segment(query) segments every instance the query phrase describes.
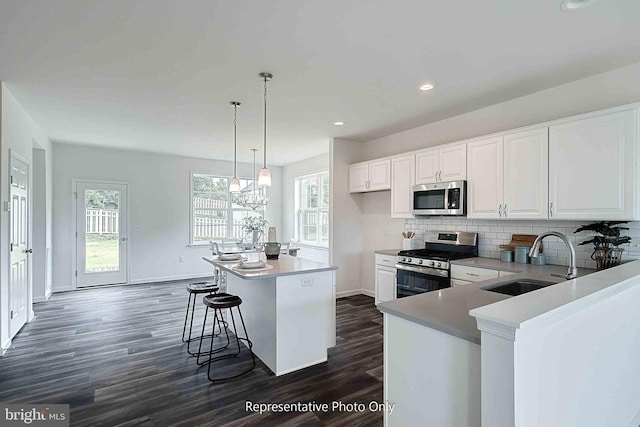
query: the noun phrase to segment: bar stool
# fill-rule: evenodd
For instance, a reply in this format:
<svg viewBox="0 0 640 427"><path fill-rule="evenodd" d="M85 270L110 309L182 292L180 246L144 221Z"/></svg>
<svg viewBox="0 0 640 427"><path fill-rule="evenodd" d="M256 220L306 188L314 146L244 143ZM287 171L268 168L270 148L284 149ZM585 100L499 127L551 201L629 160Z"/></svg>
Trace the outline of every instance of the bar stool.
<svg viewBox="0 0 640 427"><path fill-rule="evenodd" d="M219 291L219 287L213 282L194 282L186 285L186 288L189 294L188 302L183 329L182 342L187 342L187 351L189 355L195 356L198 354L190 352L190 342L199 338L197 337L192 337L192 331L197 295L202 294L207 294L211 295L215 294ZM188 338L185 338L187 322L191 311L191 318L189 328L189 333ZM206 318L206 311L205 313L205 320Z"/></svg>
<svg viewBox="0 0 640 427"><path fill-rule="evenodd" d="M214 310L213 328L214 332L217 323L221 333L217 336L222 336L222 327L226 338L226 344L214 349L214 338L212 335L209 352L202 352L202 344L205 334L207 310L205 316L197 357L197 364L201 366L207 364L207 376L210 381L215 382L228 380L239 377L253 370L255 366L255 358L252 349L252 343L249 339L243 317L240 308L242 301L240 297L226 293L204 296L203 302L207 307ZM213 363L219 360L237 357L241 354L240 340L246 341L252 361L251 367L235 375L223 376L212 378L211 373L211 367ZM219 356L213 356L214 354L222 352L228 348L232 339L230 339L228 329L228 323L223 320L222 310L228 309L232 321L235 338L237 346L237 351L229 354L223 354ZM233 311L234 306L239 315L244 333L244 338L238 336L238 332ZM200 355L209 355L208 360L200 361Z"/></svg>

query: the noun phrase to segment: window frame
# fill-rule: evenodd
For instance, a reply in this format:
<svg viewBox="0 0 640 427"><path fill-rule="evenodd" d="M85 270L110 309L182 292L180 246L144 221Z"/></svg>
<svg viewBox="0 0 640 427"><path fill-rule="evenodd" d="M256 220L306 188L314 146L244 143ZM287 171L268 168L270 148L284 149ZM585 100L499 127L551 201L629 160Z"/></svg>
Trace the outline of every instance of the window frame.
<svg viewBox="0 0 640 427"><path fill-rule="evenodd" d="M311 246L328 249L329 245L329 225L330 205L330 179L328 193L325 196L322 186L322 177L326 176L329 180L329 170L324 169L313 173L294 177L294 186L295 210L294 214L295 220L295 228L294 233L296 241L302 245ZM315 178L318 186L318 206L315 208L302 208L302 181L311 178ZM303 217L305 212L315 212L317 220L316 225L316 241L303 240ZM322 216L324 213L327 217L327 238L326 243L322 243ZM326 208L322 207L322 201L325 197L329 205Z"/></svg>
<svg viewBox="0 0 640 427"><path fill-rule="evenodd" d="M195 224L194 209L194 177L198 175L203 175L212 178L227 180L227 188L232 177L207 172L191 171L189 176L190 180L189 185L190 190L189 195L190 214L189 219L189 247L206 247L210 245L209 240L203 241L194 241L194 228ZM229 236L233 229L233 212L244 212L248 214L255 212L260 214L262 217L266 217L266 213L265 209L261 209L253 210L249 208L234 208L232 194L227 191L228 196L227 205L225 209L226 215L226 232L227 236L220 236L220 238ZM241 180L252 181L252 178L239 177ZM219 236L214 236L210 239L214 240Z"/></svg>

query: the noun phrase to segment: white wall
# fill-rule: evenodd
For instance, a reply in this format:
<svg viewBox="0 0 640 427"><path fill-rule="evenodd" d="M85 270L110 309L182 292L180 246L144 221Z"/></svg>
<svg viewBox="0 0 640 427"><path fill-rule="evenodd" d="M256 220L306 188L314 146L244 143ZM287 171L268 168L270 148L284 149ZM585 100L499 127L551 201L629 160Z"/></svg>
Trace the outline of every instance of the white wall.
<svg viewBox="0 0 640 427"><path fill-rule="evenodd" d="M361 287L361 270L363 246L363 236L364 230L361 222L362 212L362 194L349 194L349 178L348 165L360 160L362 145L356 142L340 139L333 139L330 144L330 176L331 184L330 242L329 255L331 264L338 267L336 278L337 297L358 293Z"/></svg>
<svg viewBox="0 0 640 427"><path fill-rule="evenodd" d="M362 196L362 210L364 214L362 216L362 226L364 231L363 238L363 247L372 249L363 254L362 261L361 284L361 288L370 292L375 293L375 261L374 250L383 249L396 249L400 250L402 246L402 237L401 233L405 230L405 219L394 219L390 218L391 202L390 190L368 194Z"/></svg>
<svg viewBox="0 0 640 427"><path fill-rule="evenodd" d="M287 196L283 197L282 210L282 217L283 229L279 231L279 239L284 242L289 240L295 238L295 222L296 218L295 205L295 178L302 176L329 170L329 153L323 155L317 156L284 166L282 169L282 194Z"/></svg>
<svg viewBox="0 0 640 427"><path fill-rule="evenodd" d="M350 163L378 158L469 138L605 108L640 101L640 63L629 66L488 107L458 116L360 144L359 149L354 147ZM360 194L358 202L361 209L359 219L349 217L349 221L357 221L364 231L362 235L361 288L371 290L373 286L374 251L381 249L394 249L402 246L400 233L404 228L390 216L390 192ZM349 195L347 186L336 190L336 197L344 199ZM547 221L544 227L555 229L555 222ZM405 229L412 229L413 225L409 219ZM334 165L337 173L341 165ZM502 222L502 227L510 227ZM344 179L348 179L348 175L343 175Z"/></svg>
<svg viewBox="0 0 640 427"><path fill-rule="evenodd" d="M547 426L552 427L578 426L583 427L618 426L637 426L640 422L640 366L637 361L640 350L640 335L637 328L640 323L640 311L637 306L640 299L640 280L636 276L633 287L584 310L533 331L525 330L516 338L514 350L514 379L515 425L521 427Z"/></svg>
<svg viewBox="0 0 640 427"><path fill-rule="evenodd" d="M0 86L1 105L0 160L0 199L3 203L9 200L10 195L9 188L9 168L10 162L9 149L27 161L30 166L30 171L33 172L32 151L34 146L44 149L46 153L45 163L50 164L51 158L51 142L24 109L11 93L8 87L3 82ZM9 345L11 337L9 335L9 310L8 297L10 252L9 225L9 213L2 207L0 211L0 343L4 350ZM47 200L51 201L51 176L49 171L46 176ZM51 246L51 227L46 230L45 244ZM51 203L46 208L45 217L48 224L51 220ZM34 296L30 285L28 297L28 306L30 307ZM39 283L37 288L46 289L49 283ZM32 189L33 179L30 175L29 180ZM33 313L30 309L29 319L33 318ZM33 236L29 236L29 243L32 244ZM31 212L30 219L34 216ZM33 194L29 194L32 199Z"/></svg>
<svg viewBox="0 0 640 427"><path fill-rule="evenodd" d="M136 283L211 275L211 267L200 258L211 253L204 247L189 247L190 195L190 175L192 171L230 176L233 172L232 162L183 157L161 154L67 144L55 143L53 153L54 204L53 289L57 291L72 289L73 253L73 224L72 179L87 179L125 182L129 184L129 225L129 283ZM273 184L266 216L270 225L282 229L280 221L282 168L271 166ZM251 164L238 164L238 176L252 176ZM142 226L142 231L134 232L135 226ZM184 257L184 262L179 264L179 257Z"/></svg>

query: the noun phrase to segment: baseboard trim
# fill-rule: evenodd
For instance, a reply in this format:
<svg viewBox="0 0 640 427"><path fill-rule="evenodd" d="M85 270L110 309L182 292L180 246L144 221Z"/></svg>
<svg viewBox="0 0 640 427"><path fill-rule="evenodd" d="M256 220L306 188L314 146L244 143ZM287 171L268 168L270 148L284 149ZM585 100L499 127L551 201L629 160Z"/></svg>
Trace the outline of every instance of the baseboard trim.
<svg viewBox="0 0 640 427"><path fill-rule="evenodd" d="M72 291L76 289L72 286L66 287L55 287L55 285L51 291L52 293L56 293Z"/></svg>
<svg viewBox="0 0 640 427"><path fill-rule="evenodd" d="M210 279L212 278L211 274L190 274L192 275L187 275L165 276L141 279L131 280L127 283L123 283L110 285L101 285L81 287L73 288L75 287L61 288L57 288L52 291L54 293L66 292L70 291L86 289L94 289L103 287L136 285L160 282L165 282L194 279ZM39 302L38 300L33 302Z"/></svg>
<svg viewBox="0 0 640 427"><path fill-rule="evenodd" d="M375 298L375 292L370 290L365 289L361 289L361 293L365 295L370 296L370 297Z"/></svg>
<svg viewBox="0 0 640 427"><path fill-rule="evenodd" d="M129 285L142 284L160 282L164 282L184 280L195 279L201 279L210 278L213 276L210 274L191 274L189 275L163 276L159 277L131 280L127 284Z"/></svg>
<svg viewBox="0 0 640 427"><path fill-rule="evenodd" d="M337 293L336 294L336 298L342 298L357 295L364 295L372 297L375 297L375 293L369 290L363 289L357 289L355 290L345 291Z"/></svg>
<svg viewBox="0 0 640 427"><path fill-rule="evenodd" d="M2 345L0 353L0 356L4 356L10 347L11 347L12 341L10 338L8 341L3 344Z"/></svg>
<svg viewBox="0 0 640 427"><path fill-rule="evenodd" d="M45 295L44 297L34 297L33 299L33 303L39 303L48 301L52 294L53 293L52 290L49 290Z"/></svg>

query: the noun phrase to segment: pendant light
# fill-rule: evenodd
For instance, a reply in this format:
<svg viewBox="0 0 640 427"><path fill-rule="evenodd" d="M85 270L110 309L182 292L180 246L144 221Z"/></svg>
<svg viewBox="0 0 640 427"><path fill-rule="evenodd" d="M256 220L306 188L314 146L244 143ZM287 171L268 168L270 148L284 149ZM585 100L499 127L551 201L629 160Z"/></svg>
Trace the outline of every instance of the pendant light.
<svg viewBox="0 0 640 427"><path fill-rule="evenodd" d="M230 182L229 189L229 193L240 193L241 189L240 181L237 176L237 109L242 103L235 101L233 101L229 104L234 107L234 120L233 124L234 130L234 168L233 177Z"/></svg>
<svg viewBox="0 0 640 427"><path fill-rule="evenodd" d="M259 208L267 205L269 200L265 192L262 188L258 191L256 180L256 155L257 149L254 148L250 150L253 152L253 181L251 191L245 191L240 194L236 201L236 203L246 208L250 208L254 211Z"/></svg>
<svg viewBox="0 0 640 427"><path fill-rule="evenodd" d="M263 154L264 156L263 167L260 171L258 179L258 185L260 186L271 187L271 177L269 169L267 167L267 100L267 82L273 78L273 74L266 72L260 72L259 76L264 82L264 139Z"/></svg>

